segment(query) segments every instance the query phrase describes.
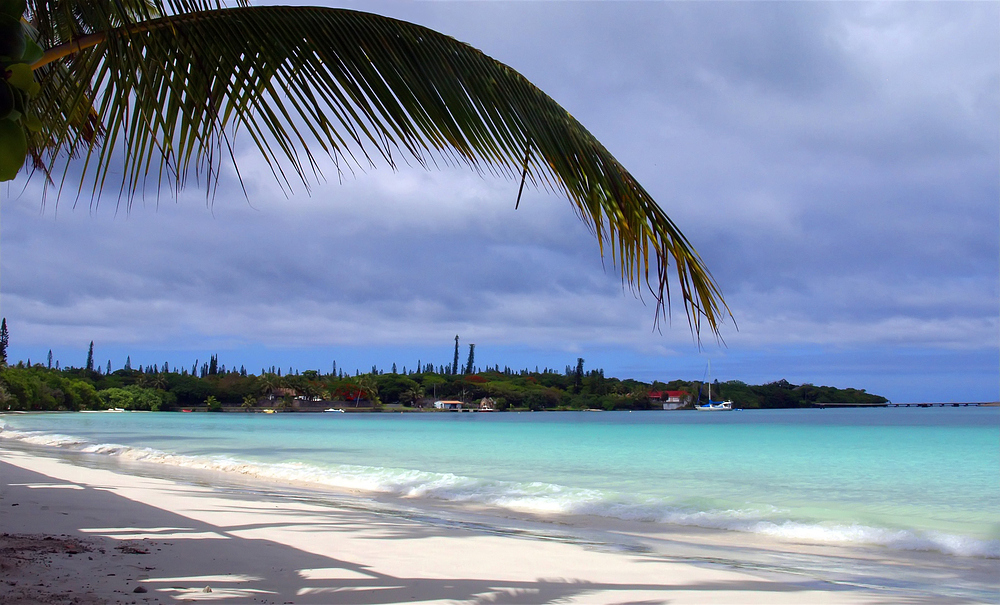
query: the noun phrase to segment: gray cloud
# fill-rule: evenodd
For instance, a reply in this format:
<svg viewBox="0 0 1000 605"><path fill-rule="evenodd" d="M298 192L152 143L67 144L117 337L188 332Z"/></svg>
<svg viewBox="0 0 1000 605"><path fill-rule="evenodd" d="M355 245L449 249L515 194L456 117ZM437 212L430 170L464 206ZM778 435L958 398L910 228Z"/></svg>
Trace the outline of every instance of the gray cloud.
<svg viewBox="0 0 1000 605"><path fill-rule="evenodd" d="M739 359L777 370L811 346L807 369L830 365L905 392L900 376L916 367L958 367L927 360L959 350L976 367L990 367L998 344L1000 214L997 175L1000 123L998 5L938 3L365 3L359 7L426 24L470 43L521 71L571 111L627 165L694 242L723 288L741 330L723 329L729 348L705 350L730 359L747 377L757 374ZM198 191L115 215L113 198L92 212L49 207L40 215L38 182L18 196L19 183L3 190L3 313L19 327L16 352L100 341L137 350L264 347L406 349L437 346L460 331L479 345L547 359L584 352L611 371L653 373L699 353L675 302L673 325L659 334L652 329L653 309L624 292L609 259L603 265L592 237L560 196L532 191L514 212L517 183L460 169L378 168L286 198L254 153L240 148L241 169L251 200L244 200L229 171L210 210ZM886 360L884 376L874 378L844 360L847 351L879 351L882 360L905 348L909 370ZM995 367L968 388L996 397Z"/></svg>

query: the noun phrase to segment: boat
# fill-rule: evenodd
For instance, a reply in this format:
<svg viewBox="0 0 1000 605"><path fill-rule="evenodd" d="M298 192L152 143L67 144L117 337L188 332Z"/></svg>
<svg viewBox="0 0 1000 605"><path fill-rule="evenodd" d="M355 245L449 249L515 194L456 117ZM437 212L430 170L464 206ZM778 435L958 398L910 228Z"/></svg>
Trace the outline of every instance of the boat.
<svg viewBox="0 0 1000 605"><path fill-rule="evenodd" d="M708 372L708 402L704 404L695 404L694 409L701 411L727 411L732 410L732 401L728 400L724 401L712 401L711 396L711 364L709 359L707 374Z"/></svg>
<svg viewBox="0 0 1000 605"><path fill-rule="evenodd" d="M329 408L324 410L325 413L344 413L344 409L334 408Z"/></svg>
<svg viewBox="0 0 1000 605"><path fill-rule="evenodd" d="M694 406L696 410L705 411L721 411L732 410L732 401L710 401L707 403Z"/></svg>

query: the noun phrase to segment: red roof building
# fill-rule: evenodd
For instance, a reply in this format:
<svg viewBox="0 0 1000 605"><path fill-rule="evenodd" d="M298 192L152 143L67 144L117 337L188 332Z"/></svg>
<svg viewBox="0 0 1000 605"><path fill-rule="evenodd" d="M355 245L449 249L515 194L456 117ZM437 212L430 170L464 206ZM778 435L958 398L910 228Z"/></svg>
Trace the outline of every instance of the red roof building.
<svg viewBox="0 0 1000 605"><path fill-rule="evenodd" d="M669 403L681 403L688 394L684 391L649 391L649 399Z"/></svg>

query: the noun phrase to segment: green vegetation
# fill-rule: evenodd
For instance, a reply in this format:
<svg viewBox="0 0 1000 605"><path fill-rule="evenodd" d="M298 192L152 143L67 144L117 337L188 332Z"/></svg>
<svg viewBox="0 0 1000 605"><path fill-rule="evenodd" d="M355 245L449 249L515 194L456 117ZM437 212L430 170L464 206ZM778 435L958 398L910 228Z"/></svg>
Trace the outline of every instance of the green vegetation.
<svg viewBox="0 0 1000 605"><path fill-rule="evenodd" d="M491 397L497 410L662 409L656 394L668 391L683 392L687 401L706 397L707 385L697 381L646 382L606 377L602 369L584 371L583 359L559 372L550 369L517 371L497 366L463 374L453 373L454 364L440 366L436 372L430 363L419 371L386 372L378 371L352 376L334 372L325 375L313 369L281 375L279 369L250 375L244 368L227 370L213 355L210 363L203 364L198 375L167 365L120 369L111 373L83 368L53 368L41 363L19 362L14 366L0 368L0 410L55 410L114 409L164 411L183 409L247 412L270 408L289 411L300 409L318 410L330 406L377 410L388 404L414 409L431 406L433 400L448 399L476 402ZM888 399L859 390L792 384L782 380L758 386L736 381L712 383L713 398L731 399L740 408L810 407L827 403L885 403Z"/></svg>

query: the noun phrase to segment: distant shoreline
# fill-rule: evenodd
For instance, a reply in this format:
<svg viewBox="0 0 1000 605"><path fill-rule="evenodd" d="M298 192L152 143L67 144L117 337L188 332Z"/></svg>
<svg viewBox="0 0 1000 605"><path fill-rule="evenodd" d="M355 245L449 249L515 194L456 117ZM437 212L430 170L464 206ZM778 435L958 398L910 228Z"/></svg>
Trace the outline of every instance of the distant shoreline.
<svg viewBox="0 0 1000 605"><path fill-rule="evenodd" d="M732 409L770 409L892 403L888 398L857 388L791 383L783 379L755 386L737 380L721 381L673 379L648 383L606 376L602 369L584 371L582 359L562 373L549 368L534 371L495 367L462 372L453 367L424 368L420 371L408 370L385 372L373 366L371 373L351 375L335 370L327 374L312 370L255 374L218 365L214 355L211 363L188 369L168 365L112 370L110 362L107 367L63 368L28 362L0 368L0 409L37 410L87 410L120 409L151 411L238 408L247 411L266 409L273 411L345 409L399 405L409 408L474 407L481 411L649 410L690 408L711 400L730 402Z"/></svg>
<svg viewBox="0 0 1000 605"><path fill-rule="evenodd" d="M861 408L955 408L978 407L1000 407L1000 402L937 402L933 403L842 404L831 403L804 407L774 408L736 408L735 411L748 412L795 409L808 410ZM373 408L369 406L342 408L344 413L357 414L448 414L487 413L475 409L453 410L444 410L429 408L416 408L394 405L387 405L380 408ZM299 409L275 410L264 408L249 410L236 406L223 406L221 410L210 411L204 406L195 405L185 409L159 410L164 413L200 413L253 414L273 413L278 414L320 414L327 413L326 409ZM685 407L671 410L655 409L636 410L560 409L532 410L527 408L488 412L502 414L529 413L604 412L608 411L617 412L656 413L663 412L690 412L697 411L690 407ZM0 416L7 415L77 413L149 413L151 410L0 410Z"/></svg>

